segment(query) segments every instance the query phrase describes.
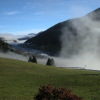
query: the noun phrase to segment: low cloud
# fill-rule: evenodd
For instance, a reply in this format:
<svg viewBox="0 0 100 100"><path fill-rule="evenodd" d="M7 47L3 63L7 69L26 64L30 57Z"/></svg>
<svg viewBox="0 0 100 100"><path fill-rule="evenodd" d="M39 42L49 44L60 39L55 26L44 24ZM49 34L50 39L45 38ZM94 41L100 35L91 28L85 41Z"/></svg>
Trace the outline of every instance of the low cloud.
<svg viewBox="0 0 100 100"><path fill-rule="evenodd" d="M92 13L80 18L71 19L69 23L70 24L66 23L66 25L62 30L63 34L61 38L62 44L62 49L60 55L61 59L62 58L61 62L62 66L67 67L82 67L86 66L87 69L95 69L100 70L100 40L100 20L98 16L98 14Z"/></svg>
<svg viewBox="0 0 100 100"><path fill-rule="evenodd" d="M15 35L14 37L14 35L5 33L5 34L0 33L0 37L1 37L7 40L12 40L17 39Z"/></svg>
<svg viewBox="0 0 100 100"><path fill-rule="evenodd" d="M10 51L6 53L0 52L0 57L5 58L16 59L17 60L28 61L28 58L22 55L16 54L12 52L10 52Z"/></svg>

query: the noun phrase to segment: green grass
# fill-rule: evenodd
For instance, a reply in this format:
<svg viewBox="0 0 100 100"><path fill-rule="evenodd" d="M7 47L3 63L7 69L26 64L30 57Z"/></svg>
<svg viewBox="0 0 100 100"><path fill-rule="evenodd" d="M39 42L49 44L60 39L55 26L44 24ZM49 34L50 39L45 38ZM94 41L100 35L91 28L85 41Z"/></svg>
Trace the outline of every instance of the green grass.
<svg viewBox="0 0 100 100"><path fill-rule="evenodd" d="M27 62L17 60L2 58L0 58L0 100L32 100L36 93L38 93L38 88L41 86L50 84L54 87L60 88L61 87L67 87L67 88L72 90L73 91L72 93L77 95L83 98L83 100L100 100L100 72L92 71L81 70L69 69L59 68L48 66L41 65Z"/></svg>

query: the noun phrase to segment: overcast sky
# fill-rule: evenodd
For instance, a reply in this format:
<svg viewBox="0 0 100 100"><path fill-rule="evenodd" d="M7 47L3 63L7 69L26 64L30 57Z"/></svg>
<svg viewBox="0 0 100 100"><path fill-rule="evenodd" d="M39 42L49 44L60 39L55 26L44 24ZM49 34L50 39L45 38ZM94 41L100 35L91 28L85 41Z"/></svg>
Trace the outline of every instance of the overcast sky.
<svg viewBox="0 0 100 100"><path fill-rule="evenodd" d="M22 35L30 33L36 33L42 31L43 31L60 22L70 19L78 17L81 17L94 10L100 7L100 1L98 0L0 0L0 34L9 34L18 35Z"/></svg>

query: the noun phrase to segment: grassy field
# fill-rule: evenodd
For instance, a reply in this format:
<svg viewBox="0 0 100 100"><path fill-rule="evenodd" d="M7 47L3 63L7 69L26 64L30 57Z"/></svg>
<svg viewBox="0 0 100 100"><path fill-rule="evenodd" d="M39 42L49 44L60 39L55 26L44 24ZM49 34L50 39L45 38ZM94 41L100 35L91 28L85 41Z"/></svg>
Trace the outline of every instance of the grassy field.
<svg viewBox="0 0 100 100"><path fill-rule="evenodd" d="M100 72L92 71L81 70L69 69L59 68L48 66L41 65L27 62L17 60L2 58L0 58L0 100L33 100L34 95L37 93L38 93L38 89L40 86L41 85L46 85L50 84L54 87L60 88L62 86L72 90L73 91L72 93L77 95L83 98L83 100L100 100Z"/></svg>

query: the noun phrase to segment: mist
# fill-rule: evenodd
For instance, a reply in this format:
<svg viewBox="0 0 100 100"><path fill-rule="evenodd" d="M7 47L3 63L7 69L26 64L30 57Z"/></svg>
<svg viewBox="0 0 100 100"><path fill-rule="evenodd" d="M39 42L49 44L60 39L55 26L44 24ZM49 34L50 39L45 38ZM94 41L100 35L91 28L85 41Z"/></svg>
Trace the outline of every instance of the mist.
<svg viewBox="0 0 100 100"><path fill-rule="evenodd" d="M1 33L0 32L0 37L1 37L7 40L14 40L15 38L15 41L18 37L11 34L3 33L5 34Z"/></svg>
<svg viewBox="0 0 100 100"><path fill-rule="evenodd" d="M8 51L9 52L4 53L6 52L0 52L0 57L3 58L8 58L18 60L24 61L28 62L29 57L23 56L25 55L18 54ZM43 59L41 58L35 58L37 59L37 63L40 64L46 65L47 60L48 58ZM49 57L49 56L48 55L48 57Z"/></svg>
<svg viewBox="0 0 100 100"><path fill-rule="evenodd" d="M22 55L16 54L12 52L9 51L5 53L1 52L0 53L0 57L5 58L16 59L17 60L28 61L28 58Z"/></svg>
<svg viewBox="0 0 100 100"><path fill-rule="evenodd" d="M8 43L14 43L14 41L15 39L17 43L23 43L27 40L19 40L17 39L28 37L30 38L36 36L34 34L32 35L27 35L29 34L25 35L15 35L4 33L5 34L1 33L0 32L0 37L4 39L3 40L7 42Z"/></svg>
<svg viewBox="0 0 100 100"><path fill-rule="evenodd" d="M98 20L97 15L94 13L92 13L80 18L72 19L70 20L70 24L69 28L66 22L66 26L62 29L63 35L61 36L62 48L60 53L60 57L58 61L58 66L69 67L78 67L82 68L91 69L100 70L100 20ZM59 65L59 61L61 62ZM71 25L71 29L70 27Z"/></svg>

